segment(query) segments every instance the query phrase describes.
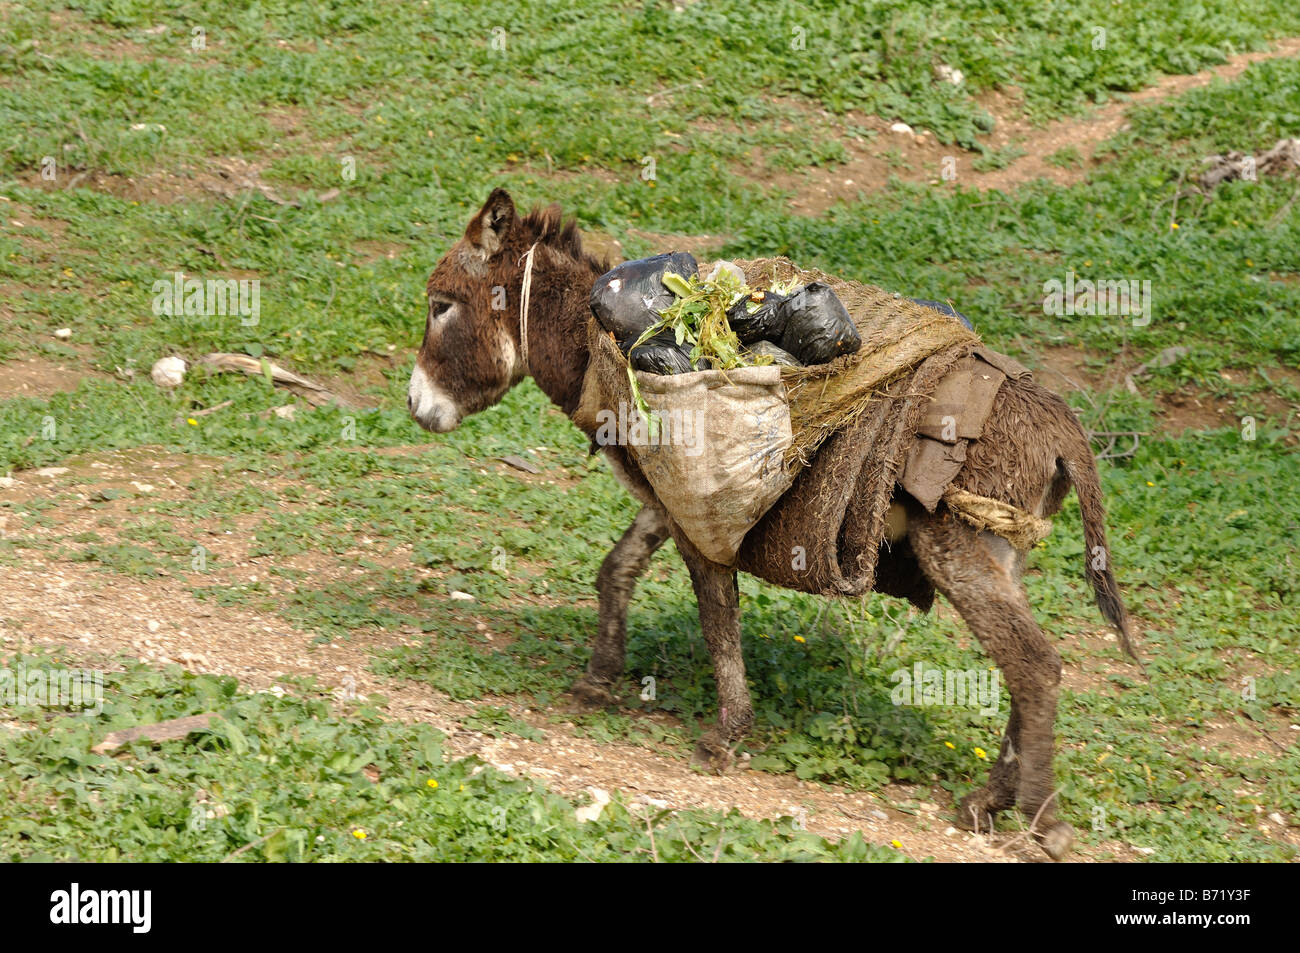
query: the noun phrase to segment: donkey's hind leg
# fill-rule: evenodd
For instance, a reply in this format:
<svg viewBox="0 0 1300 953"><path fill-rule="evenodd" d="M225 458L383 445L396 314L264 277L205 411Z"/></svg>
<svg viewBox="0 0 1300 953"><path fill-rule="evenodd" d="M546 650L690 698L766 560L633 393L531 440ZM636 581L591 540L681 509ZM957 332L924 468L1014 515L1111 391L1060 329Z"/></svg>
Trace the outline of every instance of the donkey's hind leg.
<svg viewBox="0 0 1300 953"><path fill-rule="evenodd" d="M586 674L575 683L571 690L578 707L592 709L607 707L615 703L614 688L624 673L627 610L636 582L646 569L652 557L668 536L667 522L659 509L645 505L604 560L597 578L599 601L598 628Z"/></svg>
<svg viewBox="0 0 1300 953"><path fill-rule="evenodd" d="M1000 754L988 784L962 800L958 821L986 825L997 810L1012 806L1013 800L1032 825L1033 835L1050 856L1059 860L1069 851L1074 835L1069 825L1055 818L1053 761L1054 727L1061 670L1060 658L1032 617L1020 577L1021 557L1008 543L991 533L979 531L942 509L934 515L920 514L909 522L910 541L922 570L958 611L1002 672L1012 699L1012 709Z"/></svg>
<svg viewBox="0 0 1300 953"><path fill-rule="evenodd" d="M957 807L955 824L962 829L986 833L994 829L997 813L1015 806L1020 777L1019 758L1020 735L1018 706L1013 698L1011 705L1011 710L998 757L990 772L989 781L984 787L971 792L961 799Z"/></svg>

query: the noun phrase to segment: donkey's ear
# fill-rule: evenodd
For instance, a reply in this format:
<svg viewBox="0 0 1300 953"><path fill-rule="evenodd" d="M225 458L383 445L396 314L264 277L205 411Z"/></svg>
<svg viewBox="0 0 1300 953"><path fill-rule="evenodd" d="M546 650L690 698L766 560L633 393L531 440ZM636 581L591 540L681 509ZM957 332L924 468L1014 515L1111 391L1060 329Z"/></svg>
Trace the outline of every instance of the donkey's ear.
<svg viewBox="0 0 1300 953"><path fill-rule="evenodd" d="M484 253L485 257L490 256L499 250L511 230L518 222L515 206L507 191L497 187L489 196L483 207L470 222L466 232L466 239Z"/></svg>

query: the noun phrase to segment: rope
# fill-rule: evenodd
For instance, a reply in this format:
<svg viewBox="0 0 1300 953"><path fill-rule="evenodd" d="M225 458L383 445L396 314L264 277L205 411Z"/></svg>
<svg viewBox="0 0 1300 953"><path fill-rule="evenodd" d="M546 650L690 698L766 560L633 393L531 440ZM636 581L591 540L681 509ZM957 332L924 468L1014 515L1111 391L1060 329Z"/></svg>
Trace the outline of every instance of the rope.
<svg viewBox="0 0 1300 953"><path fill-rule="evenodd" d="M975 494L950 486L943 498L950 510L978 529L985 529L1005 539L1016 548L1022 550L1030 549L1050 533L1052 525L1050 520L1040 518L1011 504Z"/></svg>
<svg viewBox="0 0 1300 953"><path fill-rule="evenodd" d="M534 242L521 259L525 262L524 274L521 288L520 309L520 337L521 355L525 368L526 373L530 373L528 358L528 329L527 325L532 276L534 253L538 243Z"/></svg>

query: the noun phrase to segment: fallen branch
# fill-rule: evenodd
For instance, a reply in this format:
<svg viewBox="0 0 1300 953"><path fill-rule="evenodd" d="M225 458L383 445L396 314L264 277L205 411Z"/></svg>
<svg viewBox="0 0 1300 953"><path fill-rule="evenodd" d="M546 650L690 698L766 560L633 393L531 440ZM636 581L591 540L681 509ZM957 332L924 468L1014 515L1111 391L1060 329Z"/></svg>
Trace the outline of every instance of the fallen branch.
<svg viewBox="0 0 1300 953"><path fill-rule="evenodd" d="M1091 431L1087 433L1091 440L1108 439L1106 449L1095 455L1098 460L1126 458L1135 454L1140 444L1140 438L1151 435L1149 432L1125 431ZM1127 450L1115 451L1116 442L1121 438L1127 438L1131 440L1131 444Z"/></svg>
<svg viewBox="0 0 1300 953"><path fill-rule="evenodd" d="M226 353L211 353L202 357L198 363L222 371L235 371L251 376L268 377L273 384L289 390L301 396L315 407L335 403L342 407L352 409L352 404L318 384L283 368L264 358L259 360L242 354Z"/></svg>
<svg viewBox="0 0 1300 953"><path fill-rule="evenodd" d="M230 863L231 862L247 851L260 845L266 842L272 837L285 828L277 827L267 834L238 848L229 854L218 863Z"/></svg>
<svg viewBox="0 0 1300 953"><path fill-rule="evenodd" d="M206 416L219 411L233 404L233 400L226 400L215 405L209 408L197 411L192 411L189 416L197 417Z"/></svg>
<svg viewBox="0 0 1300 953"><path fill-rule="evenodd" d="M1149 374L1153 370L1170 366L1190 354L1190 348L1185 346L1173 346L1164 349L1152 358L1125 376L1125 385L1128 390L1135 395L1139 394L1135 380Z"/></svg>
<svg viewBox="0 0 1300 953"><path fill-rule="evenodd" d="M207 730L211 719L220 716L215 712L207 712L202 714L173 719L158 723L110 732L103 740L90 749L92 753L101 754L111 751L133 741L143 738L156 742L181 739L194 732Z"/></svg>
<svg viewBox="0 0 1300 953"><path fill-rule="evenodd" d="M1200 175L1200 185L1207 190L1211 190L1223 182L1238 179L1253 181L1257 176L1280 175L1300 170L1300 139L1281 139L1268 151L1257 157L1233 151L1223 155L1207 156L1202 161L1210 167Z"/></svg>

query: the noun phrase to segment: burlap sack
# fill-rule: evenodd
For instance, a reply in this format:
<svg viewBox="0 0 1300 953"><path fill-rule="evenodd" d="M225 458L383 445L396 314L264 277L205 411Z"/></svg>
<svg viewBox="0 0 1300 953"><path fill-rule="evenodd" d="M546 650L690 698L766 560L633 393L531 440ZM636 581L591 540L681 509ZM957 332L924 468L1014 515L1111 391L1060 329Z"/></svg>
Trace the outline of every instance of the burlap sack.
<svg viewBox="0 0 1300 953"><path fill-rule="evenodd" d="M625 434L626 445L665 508L704 556L726 566L732 563L747 532L791 485L796 469L785 465L785 457L792 440L790 414L779 367L774 365L672 375L636 374L641 394L658 426L650 427L633 412ZM597 431L597 443L621 436Z"/></svg>

